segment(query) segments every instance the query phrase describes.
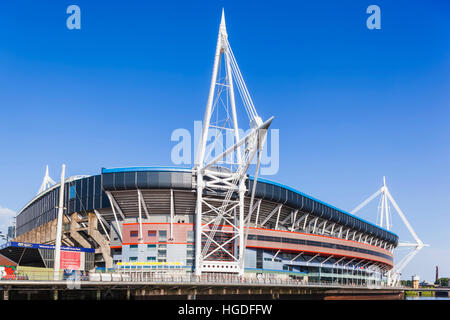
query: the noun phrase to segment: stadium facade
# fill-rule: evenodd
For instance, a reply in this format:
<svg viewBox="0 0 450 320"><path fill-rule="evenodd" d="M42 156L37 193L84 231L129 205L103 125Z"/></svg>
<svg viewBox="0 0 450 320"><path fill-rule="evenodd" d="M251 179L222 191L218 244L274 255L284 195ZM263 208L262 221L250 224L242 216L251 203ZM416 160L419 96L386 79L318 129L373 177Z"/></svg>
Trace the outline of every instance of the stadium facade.
<svg viewBox="0 0 450 320"><path fill-rule="evenodd" d="M64 180L64 168L61 181L58 185L46 175L39 193L17 214L15 242L40 244L89 249L88 256L92 270L101 268L123 272L134 270L153 273L193 273L198 276L205 274L237 274L242 277L275 277L343 283L378 284L384 283L393 267L393 251L398 244L398 235L287 186L258 178L259 161L273 117L264 122L258 115L248 92L229 43L224 17L222 13L211 84L195 166L191 168L157 167L135 167L102 169L100 174L92 176L77 176ZM234 145L211 160L206 145L210 128L234 133ZM234 84L249 118L250 132L246 137L239 137L234 90ZM226 101L226 123L213 122L213 113L219 111L218 105ZM253 158L257 159L254 177L248 174ZM47 251L47 260L60 251ZM62 236L60 245L57 235L60 224ZM232 154L231 164L223 161Z"/></svg>
<svg viewBox="0 0 450 320"><path fill-rule="evenodd" d="M103 169L100 175L69 178L65 183L64 202L65 211L62 243L67 247L95 248L95 267L120 270L144 269L150 272L165 272L187 273L195 271L195 222L196 202L195 173L189 169L152 167ZM257 276L261 274L276 274L281 277L306 278L310 281L352 281L380 283L385 275L393 266L393 249L397 246L398 238L395 234L289 187L274 182L258 179L256 187L255 208L246 228L248 232L245 250L245 276ZM31 200L18 214L16 220L16 241L46 244L54 244L60 184L56 184ZM219 243L227 242L232 236L230 227L222 224L214 239ZM223 198L222 191L213 192L209 191L204 195L211 204ZM229 256L223 253L215 255L214 260L229 261ZM247 180L247 190L252 190L253 178L249 176ZM250 193L246 192L245 207L249 211ZM238 250L237 245L229 241L228 250L233 251ZM202 209L207 212L208 204ZM223 273L228 270L216 270Z"/></svg>

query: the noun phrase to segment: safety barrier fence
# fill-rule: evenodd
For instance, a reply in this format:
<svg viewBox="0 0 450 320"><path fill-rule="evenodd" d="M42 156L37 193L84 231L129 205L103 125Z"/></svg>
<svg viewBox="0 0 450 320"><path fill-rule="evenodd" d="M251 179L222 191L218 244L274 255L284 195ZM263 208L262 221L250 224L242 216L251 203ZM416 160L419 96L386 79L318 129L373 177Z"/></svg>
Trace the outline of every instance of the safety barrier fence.
<svg viewBox="0 0 450 320"><path fill-rule="evenodd" d="M58 281L78 278L77 279L85 281L89 280L89 272L79 271L61 271L57 273L56 278L53 269L44 270L32 271L28 270L24 271L16 271L12 273L0 273L0 284L2 280L19 280L42 281L51 281L58 280Z"/></svg>
<svg viewBox="0 0 450 320"><path fill-rule="evenodd" d="M370 280L363 282L357 280L353 281L344 282L338 279L332 281L326 280L313 280L306 277L297 279L276 277L278 275L264 274L260 276L248 275L243 276L228 274L206 274L201 276L197 276L192 274L169 274L136 270L135 271L117 272L107 272L63 271L59 272L58 281L65 280L69 282L130 282L155 283L178 284L188 283L220 285L231 285L235 284L246 285L270 285L312 287L321 286L334 287L387 288L386 284L378 281ZM30 271L13 275L1 276L1 280L55 281L53 270L49 271Z"/></svg>

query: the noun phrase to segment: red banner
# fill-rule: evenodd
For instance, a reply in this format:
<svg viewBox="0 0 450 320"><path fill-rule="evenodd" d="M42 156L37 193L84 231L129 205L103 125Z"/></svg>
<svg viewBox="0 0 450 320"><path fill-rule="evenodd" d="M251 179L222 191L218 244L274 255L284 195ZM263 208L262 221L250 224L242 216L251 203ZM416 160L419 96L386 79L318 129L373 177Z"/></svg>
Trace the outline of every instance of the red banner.
<svg viewBox="0 0 450 320"><path fill-rule="evenodd" d="M79 252L65 251L61 251L60 268L63 269L80 270L81 259L80 258L81 253Z"/></svg>

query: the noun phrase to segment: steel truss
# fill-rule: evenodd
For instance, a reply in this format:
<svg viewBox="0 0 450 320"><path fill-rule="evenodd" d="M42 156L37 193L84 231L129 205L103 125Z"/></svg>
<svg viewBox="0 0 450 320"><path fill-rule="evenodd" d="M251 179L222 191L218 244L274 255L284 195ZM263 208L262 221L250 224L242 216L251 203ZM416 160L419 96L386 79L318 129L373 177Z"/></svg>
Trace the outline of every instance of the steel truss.
<svg viewBox="0 0 450 320"><path fill-rule="evenodd" d="M49 169L47 164L46 168L45 177L44 175L43 181L39 189L37 194L39 194L50 188L52 186L56 184L56 183L49 175Z"/></svg>
<svg viewBox="0 0 450 320"><path fill-rule="evenodd" d="M291 213L285 216L279 223L275 222L275 229L279 229L281 226L290 231L301 230L310 233L323 235L327 235L348 240L354 240L363 243L377 246L392 251L394 246L385 241L374 239L376 238L366 233L355 231L350 228L344 229L344 227L334 222L312 216L308 213L303 213L297 209L295 210L291 210ZM255 220L255 226L263 226L280 210L281 205L277 205L266 217L260 224L258 221L258 214ZM275 220L276 221L280 220L278 214Z"/></svg>
<svg viewBox="0 0 450 320"><path fill-rule="evenodd" d="M213 272L244 273L245 225L250 219L244 217L244 200L246 189L247 170L254 157L258 152L254 185L256 185L261 155L268 129L273 117L263 123L262 119L258 116L229 43L225 23L224 12L222 11L210 89L204 119L202 133L198 147L195 166L193 172L196 177L197 199L196 205L195 242L195 275L200 275L204 272ZM215 144L219 143L217 137L224 132L233 135L234 144L211 160L206 148L210 128L216 132ZM250 133L241 139L239 133L234 90L235 83L250 122ZM221 60L225 65L225 75L222 79L219 73ZM253 187L249 212L253 213L254 189ZM225 109L225 117L219 119L219 110ZM214 193L217 197L206 195ZM227 169L218 169L219 165Z"/></svg>
<svg viewBox="0 0 450 320"><path fill-rule="evenodd" d="M385 177L383 177L383 186L373 194L350 212L353 214L360 210L380 195L381 195L379 208L380 210L379 219L377 222L382 228L385 227L388 231L392 226L392 222L389 204L390 202L414 239L416 243L399 243L397 247L411 247L414 249L407 254L395 265L393 269L388 272L387 277L389 286L395 286L399 282L401 273L406 266L417 253L424 247L429 245L423 243L419 238L394 199L387 188Z"/></svg>

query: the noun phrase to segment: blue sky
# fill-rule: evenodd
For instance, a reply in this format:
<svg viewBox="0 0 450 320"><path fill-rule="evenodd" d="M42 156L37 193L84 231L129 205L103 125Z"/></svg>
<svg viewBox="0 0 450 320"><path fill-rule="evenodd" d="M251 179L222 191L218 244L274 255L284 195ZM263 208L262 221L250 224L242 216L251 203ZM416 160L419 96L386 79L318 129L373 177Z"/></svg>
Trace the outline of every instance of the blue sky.
<svg viewBox="0 0 450 320"><path fill-rule="evenodd" d="M416 273L426 280L434 281L434 267L439 264L441 276L450 276L450 217L447 204L450 192L449 149L450 91L450 5L448 1L245 1L169 1L161 2L137 1L6 1L0 2L0 226L1 230L11 212L17 212L37 192L47 163L54 180L59 178L61 164L66 162L68 175L99 173L101 167L145 165L170 165L171 133L176 128L193 129L193 121L202 119L208 91L221 9L225 8L229 39L259 114L265 119L274 115L273 128L280 129L280 169L278 174L267 178L286 184L345 210L350 210L381 186L384 174L391 192L423 241L429 244L405 270L404 279ZM81 9L81 30L67 30L66 25L66 7L76 3ZM381 7L381 30L368 30L366 9L371 3ZM394 217L393 231L406 240L411 240L398 218ZM359 213L362 218L376 222L376 204Z"/></svg>

